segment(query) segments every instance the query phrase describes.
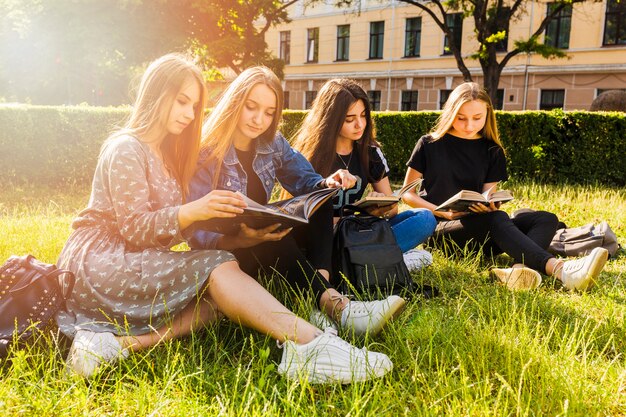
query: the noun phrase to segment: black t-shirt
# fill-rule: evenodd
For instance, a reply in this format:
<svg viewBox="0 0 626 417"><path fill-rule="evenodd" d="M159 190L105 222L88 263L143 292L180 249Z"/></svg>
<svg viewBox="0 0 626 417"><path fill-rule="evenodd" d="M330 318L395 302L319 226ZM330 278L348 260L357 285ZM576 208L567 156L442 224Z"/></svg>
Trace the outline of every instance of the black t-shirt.
<svg viewBox="0 0 626 417"><path fill-rule="evenodd" d="M246 151L235 149L238 158L247 176L247 185L246 196L260 204L267 205L267 197L265 189L259 177L253 169L253 162L255 155L255 150Z"/></svg>
<svg viewBox="0 0 626 417"><path fill-rule="evenodd" d="M346 190L341 190L335 198L333 202L334 214L335 218L341 216L341 209L344 205L353 203L361 199L369 182L367 173L361 165L360 159L360 155L356 147L355 147L350 155L341 155L337 154L333 163L331 172L335 172L340 169L346 169L346 165L349 172L353 175L357 177L357 182L354 188ZM369 149L369 173L371 178L383 179L388 176L389 170L387 162L380 148L372 145Z"/></svg>
<svg viewBox="0 0 626 417"><path fill-rule="evenodd" d="M447 134L440 139L435 141L428 135L421 137L418 141L406 166L414 169L424 175L423 187L426 193L422 197L431 203L439 205L452 196L462 190L471 190L483 193L483 184L508 180L504 151L494 142L483 138L472 140L464 139Z"/></svg>

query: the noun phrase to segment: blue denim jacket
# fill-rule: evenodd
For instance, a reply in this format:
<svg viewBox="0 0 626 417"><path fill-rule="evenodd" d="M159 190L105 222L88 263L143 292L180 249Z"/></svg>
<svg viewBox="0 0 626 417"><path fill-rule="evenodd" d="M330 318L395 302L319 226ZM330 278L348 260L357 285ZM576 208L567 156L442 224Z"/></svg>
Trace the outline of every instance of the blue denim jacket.
<svg viewBox="0 0 626 417"><path fill-rule="evenodd" d="M301 154L293 149L281 133L277 133L273 140L269 142L255 140L256 152L253 162L253 168L263 184L268 200L277 179L291 195L299 195L313 191L323 179L313 168L307 159ZM238 159L234 146L231 144L226 153L215 189L238 191L247 194L247 176ZM206 150L200 153L197 170L191 181L189 201L197 200L213 190L213 179L217 167L214 163L208 162L211 158L210 150ZM213 249L221 235L214 232L192 229L193 235L189 242L191 247Z"/></svg>

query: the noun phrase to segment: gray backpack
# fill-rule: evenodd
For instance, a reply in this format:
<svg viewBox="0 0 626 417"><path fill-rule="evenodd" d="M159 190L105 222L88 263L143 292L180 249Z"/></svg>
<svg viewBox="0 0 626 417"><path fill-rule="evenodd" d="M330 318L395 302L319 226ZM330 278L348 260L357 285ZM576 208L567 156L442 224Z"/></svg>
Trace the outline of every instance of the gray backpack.
<svg viewBox="0 0 626 417"><path fill-rule="evenodd" d="M597 247L602 247L608 250L610 256L613 257L620 248L615 234L605 220L599 224L595 225L591 223L583 226L571 228L563 228L558 230L550 244L548 251L553 254L564 256L582 256L586 255L593 249Z"/></svg>

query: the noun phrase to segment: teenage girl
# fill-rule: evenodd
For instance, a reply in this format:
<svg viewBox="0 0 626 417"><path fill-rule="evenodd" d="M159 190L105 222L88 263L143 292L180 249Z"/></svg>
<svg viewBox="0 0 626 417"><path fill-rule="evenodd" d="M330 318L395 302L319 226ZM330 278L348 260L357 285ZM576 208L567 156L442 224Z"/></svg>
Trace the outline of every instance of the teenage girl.
<svg viewBox="0 0 626 417"><path fill-rule="evenodd" d="M424 196L413 191L405 194L405 201L412 206L430 209L438 220L436 236L451 239L460 249L468 245L482 245L483 250L490 254L507 253L516 261L512 268L493 269L491 273L512 289L534 288L541 284L541 273L555 276L568 289L586 290L594 284L608 257L608 252L602 248L594 249L590 255L577 260L564 261L556 258L546 250L557 228L558 220L554 214L543 211L524 213L512 218L499 209L500 204L494 203L487 205L478 203L471 206L468 212L436 211L436 207L461 190L470 190L483 193L488 190L495 191L499 182L507 180L506 161L505 153L499 138L494 110L488 94L476 83L467 82L456 87L445 104L441 115L433 131L419 139L408 162L405 184L423 176Z"/></svg>
<svg viewBox="0 0 626 417"><path fill-rule="evenodd" d="M283 94L280 81L272 71L264 67L253 67L244 71L230 84L204 124L202 148L198 168L190 187L191 199L199 198L214 189L238 191L261 204L267 204L277 180L291 195L301 195L322 187L351 188L357 181L346 169L338 169L321 177L302 155L294 150L277 130L283 107ZM332 208L330 202L315 212L307 224L293 229L279 230L279 224L256 230L243 225L237 235L223 235L203 230L197 230L191 243L193 247L232 250L244 272L256 277L260 272L270 275L277 273L294 288L306 294L311 294L320 310L333 322L328 325L337 325L359 334L369 333L373 335L379 332L390 319L401 312L406 301L397 296L370 302L351 301L338 292L328 281L332 271ZM319 312L315 309L311 315L318 321Z"/></svg>
<svg viewBox="0 0 626 417"><path fill-rule="evenodd" d="M373 190L371 196L392 194L389 178L389 169L382 151L374 136L374 128L368 96L359 84L349 79L332 79L323 85L297 134L294 147L309 160L317 172L325 175L338 169L346 169L357 178L355 187L348 190L342 190L334 203L334 215L337 220L340 216L343 206L358 201L363 195L367 186L371 184ZM382 217L389 221L399 246L405 255L405 261L411 270L429 264L433 261L429 252L414 249L433 233L436 223L433 213L426 209L411 209L398 212L398 204L392 204L381 207L372 208L368 210L370 214Z"/></svg>
<svg viewBox="0 0 626 417"><path fill-rule="evenodd" d="M289 311L251 277L241 271L233 255L223 250L171 251L171 247L184 241L183 235L194 222L218 217L229 218L241 213L245 203L231 191L212 191L191 202L188 196L188 187L197 159L206 92L201 72L195 64L183 56L171 53L150 64L142 79L137 98L126 126L113 134L104 145L98 160L89 204L72 223L73 231L60 255L57 266L73 271L77 282L64 310L58 314L57 321L61 330L74 339L67 360L68 368L83 376L92 376L101 365L125 358L132 351L148 348L164 340L183 336L225 316L234 321L271 336L283 344L283 357L277 371L293 379L305 378L313 382L362 380L385 374L393 366L386 355L355 348L331 332L324 332Z"/></svg>

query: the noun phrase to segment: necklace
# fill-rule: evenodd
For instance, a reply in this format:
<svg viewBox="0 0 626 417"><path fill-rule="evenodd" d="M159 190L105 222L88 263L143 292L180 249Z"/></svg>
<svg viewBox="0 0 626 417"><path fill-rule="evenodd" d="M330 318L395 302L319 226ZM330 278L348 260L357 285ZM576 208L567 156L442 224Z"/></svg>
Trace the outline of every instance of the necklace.
<svg viewBox="0 0 626 417"><path fill-rule="evenodd" d="M343 157L343 156L338 153L335 154L337 155L344 166L346 170L349 170L349 167L353 154L352 150L349 155L348 161L346 164L346 162Z"/></svg>

